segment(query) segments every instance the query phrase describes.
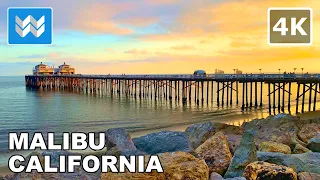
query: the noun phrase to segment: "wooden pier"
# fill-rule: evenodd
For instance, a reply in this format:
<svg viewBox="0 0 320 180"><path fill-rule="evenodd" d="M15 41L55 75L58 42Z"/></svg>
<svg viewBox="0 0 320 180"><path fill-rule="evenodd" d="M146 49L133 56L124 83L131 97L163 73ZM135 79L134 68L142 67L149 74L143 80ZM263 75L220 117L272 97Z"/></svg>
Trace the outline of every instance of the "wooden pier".
<svg viewBox="0 0 320 180"><path fill-rule="evenodd" d="M166 99L170 101L174 100L186 103L194 101L196 104L213 102L216 97L217 106L230 106L235 103L244 111L253 108L258 108L263 106L263 98L268 98L268 105L269 113L276 110L283 111L287 108L290 113L292 99L296 101L296 113L305 111L305 97L308 92L308 111L316 111L317 94L319 93L320 74L243 74L239 75L233 74L211 74L207 75L29 75L25 76L25 80L27 88L46 89L65 89L74 90L90 94L109 94L112 96L123 96L137 98ZM263 84L267 84L268 90L267 97L263 97ZM296 84L298 88L296 95L292 93L292 84ZM301 102L301 109L298 108Z"/></svg>

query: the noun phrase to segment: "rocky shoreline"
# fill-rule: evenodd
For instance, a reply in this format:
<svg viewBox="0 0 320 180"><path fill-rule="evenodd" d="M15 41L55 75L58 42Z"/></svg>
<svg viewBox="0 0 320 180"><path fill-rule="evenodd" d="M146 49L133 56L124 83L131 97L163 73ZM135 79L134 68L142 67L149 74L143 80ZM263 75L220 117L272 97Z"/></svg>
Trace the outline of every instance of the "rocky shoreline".
<svg viewBox="0 0 320 180"><path fill-rule="evenodd" d="M164 173L158 173L154 172L150 173L87 173L79 168L76 173L22 173L0 177L0 179L10 180L31 179L78 179L84 180L88 179L117 180L133 179L178 180L221 180L225 179L242 180L268 179L283 180L305 180L320 179L320 117L306 120L301 120L295 116L284 114L279 114L275 116L270 116L264 119L256 119L245 123L241 126L236 126L219 123L208 122L189 126L184 132L164 131L150 134L132 139L130 135L126 130L120 128L107 130L106 135L106 151L96 152L95 155L113 155L117 156L122 155L128 156L133 155L142 155L147 156L154 155L158 155L164 169ZM61 155L67 155L71 152L61 151L47 151L37 155L40 157L44 155L50 155L52 159L56 159Z"/></svg>

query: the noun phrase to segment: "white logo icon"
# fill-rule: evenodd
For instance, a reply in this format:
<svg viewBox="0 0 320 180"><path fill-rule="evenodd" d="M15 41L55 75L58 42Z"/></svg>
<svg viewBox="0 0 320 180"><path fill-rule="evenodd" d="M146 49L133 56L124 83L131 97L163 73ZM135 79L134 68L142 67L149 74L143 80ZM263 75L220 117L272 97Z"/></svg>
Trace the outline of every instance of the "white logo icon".
<svg viewBox="0 0 320 180"><path fill-rule="evenodd" d="M23 20L23 21L17 16L15 17L16 27L16 31L22 38L24 37L30 32L37 38L41 36L45 30L45 16L43 16L37 21L30 15Z"/></svg>

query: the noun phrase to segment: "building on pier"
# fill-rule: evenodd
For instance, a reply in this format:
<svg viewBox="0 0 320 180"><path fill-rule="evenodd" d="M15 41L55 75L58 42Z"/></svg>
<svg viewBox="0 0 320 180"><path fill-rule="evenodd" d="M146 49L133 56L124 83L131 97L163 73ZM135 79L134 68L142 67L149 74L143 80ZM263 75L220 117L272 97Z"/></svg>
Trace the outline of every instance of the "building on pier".
<svg viewBox="0 0 320 180"><path fill-rule="evenodd" d="M235 69L235 74L242 74L242 71L238 69Z"/></svg>
<svg viewBox="0 0 320 180"><path fill-rule="evenodd" d="M73 68L69 65L68 65L64 62L65 63L59 66L57 67L59 68L54 69L54 74L70 75L75 74L75 68Z"/></svg>
<svg viewBox="0 0 320 180"><path fill-rule="evenodd" d="M50 75L54 74L54 68L44 64L41 61L41 63L35 66L33 70L33 75Z"/></svg>
<svg viewBox="0 0 320 180"><path fill-rule="evenodd" d="M224 74L224 71L219 69L215 69L215 74Z"/></svg>
<svg viewBox="0 0 320 180"><path fill-rule="evenodd" d="M195 70L194 73L195 76L205 76L206 74L207 73L203 70Z"/></svg>

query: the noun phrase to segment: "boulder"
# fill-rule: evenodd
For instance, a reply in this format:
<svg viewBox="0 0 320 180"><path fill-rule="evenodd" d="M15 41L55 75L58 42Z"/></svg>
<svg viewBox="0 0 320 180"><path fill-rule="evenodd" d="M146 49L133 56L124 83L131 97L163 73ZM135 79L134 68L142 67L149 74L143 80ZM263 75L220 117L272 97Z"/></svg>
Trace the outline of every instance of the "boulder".
<svg viewBox="0 0 320 180"><path fill-rule="evenodd" d="M309 149L299 144L296 144L296 145L293 150L293 154L300 154L304 153L311 152Z"/></svg>
<svg viewBox="0 0 320 180"><path fill-rule="evenodd" d="M50 156L50 162L52 167L59 167L60 163L59 165L60 159L59 161L60 157L60 156L65 155L63 156L75 155L79 155L79 153L75 153L64 150L50 150L46 151L43 151L41 155L44 156Z"/></svg>
<svg viewBox="0 0 320 180"><path fill-rule="evenodd" d="M320 178L320 174L318 174L307 172L300 172L302 173L298 173L298 179L301 180L319 180Z"/></svg>
<svg viewBox="0 0 320 180"><path fill-rule="evenodd" d="M260 143L259 147L259 151L270 152L279 152L287 154L291 154L291 150L289 146L284 144L270 141L268 141Z"/></svg>
<svg viewBox="0 0 320 180"><path fill-rule="evenodd" d="M133 141L137 149L151 155L154 154L168 152L174 152L179 151L190 152L193 150L186 134L186 133L182 132L164 131L160 132L153 133L143 136L137 138L133 138Z"/></svg>
<svg viewBox="0 0 320 180"><path fill-rule="evenodd" d="M231 134L242 135L243 133L242 127L236 126L215 122L206 122L204 123L194 124L186 128L185 133L186 133L193 148L195 149L204 142L216 133L216 132L221 131L225 134Z"/></svg>
<svg viewBox="0 0 320 180"><path fill-rule="evenodd" d="M232 155L233 155L236 150L238 147L240 143L242 136L240 135L229 134L228 136L227 134L227 140L230 151Z"/></svg>
<svg viewBox="0 0 320 180"><path fill-rule="evenodd" d="M56 179L62 180L75 179L75 180L80 179L87 180L91 180L99 179L99 173L89 173L85 172L82 168L77 167L75 172L73 173L39 173L35 171L28 173L23 172L21 173L17 173L13 175L12 179L17 180L26 180L30 179L31 180L51 179L55 180ZM50 156L50 161L51 167L59 167L59 156L62 155L68 156L71 155L79 155L81 154L69 152L64 150L51 150L49 151L45 151L40 154L41 153L32 153L28 156L26 158L27 162L28 161L30 157L35 155L39 157L41 163L43 166L44 160L44 156Z"/></svg>
<svg viewBox="0 0 320 180"><path fill-rule="evenodd" d="M224 174L228 167L232 156L229 149L225 135L221 132L218 132L213 136L198 147L195 151L197 154L199 158L204 159L207 164L209 168L209 172L216 172L220 174Z"/></svg>
<svg viewBox="0 0 320 180"><path fill-rule="evenodd" d="M250 164L246 166L243 176L248 180L257 180L268 179L272 180L273 179L278 180L276 179L287 180L297 180L297 175L295 171L291 168L284 166L269 163L260 161L255 162L251 163Z"/></svg>
<svg viewBox="0 0 320 180"><path fill-rule="evenodd" d="M260 129L256 130L255 142L256 140L257 144L260 144L262 142L267 141L271 141L281 143L290 146L291 144L291 138L288 132L280 130L274 127L269 127L265 126Z"/></svg>
<svg viewBox="0 0 320 180"><path fill-rule="evenodd" d="M228 178L224 179L221 175L215 172L212 172L210 176L210 180L247 180L243 177Z"/></svg>
<svg viewBox="0 0 320 180"><path fill-rule="evenodd" d="M229 166L225 175L226 178L230 178L243 176L242 175L244 170L247 165L257 160L256 149L253 131L249 130L244 133L239 146L236 150L233 157L232 158Z"/></svg>
<svg viewBox="0 0 320 180"><path fill-rule="evenodd" d="M212 172L210 175L210 180L224 180L224 178L219 174L215 172Z"/></svg>
<svg viewBox="0 0 320 180"><path fill-rule="evenodd" d="M244 129L240 126L230 125L226 125L226 126L221 128L219 131L220 131L227 135L231 134L238 135L243 135L244 131Z"/></svg>
<svg viewBox="0 0 320 180"><path fill-rule="evenodd" d="M217 129L221 129L225 124L219 123L205 122L207 123L195 124L194 124L186 128L185 133L186 133L188 137L192 147L196 149L196 148L213 135L214 135Z"/></svg>
<svg viewBox="0 0 320 180"><path fill-rule="evenodd" d="M136 148L129 134L125 129L121 128L114 128L112 129L108 129L106 132L105 139L106 137L106 146L108 151L121 152L127 151L130 150L136 150Z"/></svg>
<svg viewBox="0 0 320 180"><path fill-rule="evenodd" d="M320 173L320 153L311 152L300 154L285 154L281 153L265 152L257 151L257 156L259 161L263 161L279 165L282 165L293 168L295 172L299 173L300 172L305 172Z"/></svg>
<svg viewBox="0 0 320 180"><path fill-rule="evenodd" d="M272 115L271 115L264 119L257 119L247 122L243 123L242 126L245 129L243 130L254 129L260 129L264 127L278 127L286 128L287 131L290 130L295 127L295 123L299 121L299 119L295 116L293 116L289 114L278 114L274 116Z"/></svg>
<svg viewBox="0 0 320 180"><path fill-rule="evenodd" d="M111 180L140 179L163 180L173 179L174 180L179 180L194 179L205 180L209 179L209 170L204 160L199 159L188 153L184 152L174 152L170 153L164 153L158 154L158 156L162 165L164 172L162 173L153 172L149 173L132 173L128 172L122 173L101 173L101 180ZM148 163L148 158L145 158L145 163Z"/></svg>
<svg viewBox="0 0 320 180"><path fill-rule="evenodd" d="M306 143L309 142L307 141L317 135L317 133L320 133L320 123L309 123L311 124L306 124L302 126L300 132L299 130L298 136L300 139Z"/></svg>
<svg viewBox="0 0 320 180"><path fill-rule="evenodd" d="M319 135L315 137L314 137L309 140L307 145L308 149L309 149L314 152L320 152L320 135Z"/></svg>

